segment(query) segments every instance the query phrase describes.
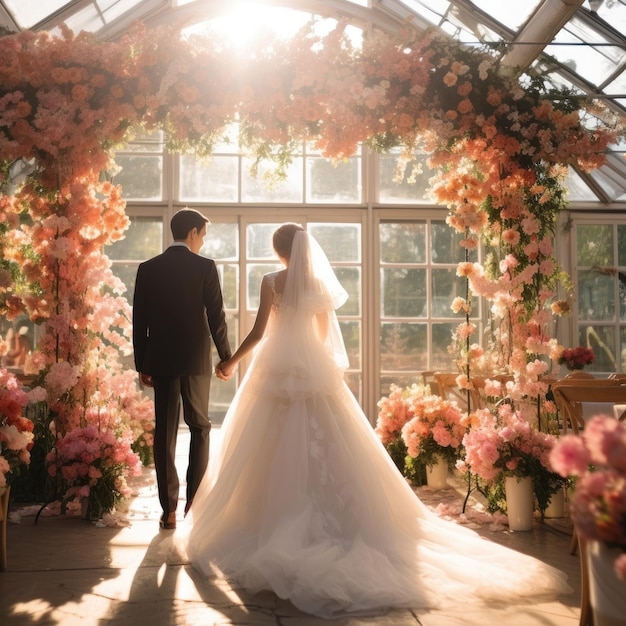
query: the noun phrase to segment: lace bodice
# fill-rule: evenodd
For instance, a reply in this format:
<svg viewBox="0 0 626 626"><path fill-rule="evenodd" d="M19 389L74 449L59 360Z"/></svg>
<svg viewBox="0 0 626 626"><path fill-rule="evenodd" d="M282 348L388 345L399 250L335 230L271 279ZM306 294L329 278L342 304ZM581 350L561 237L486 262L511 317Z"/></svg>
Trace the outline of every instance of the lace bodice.
<svg viewBox="0 0 626 626"><path fill-rule="evenodd" d="M273 272L266 275L266 278L272 290L272 312L275 314L278 310L282 301L282 293L276 292L276 278L280 270L279 271Z"/></svg>

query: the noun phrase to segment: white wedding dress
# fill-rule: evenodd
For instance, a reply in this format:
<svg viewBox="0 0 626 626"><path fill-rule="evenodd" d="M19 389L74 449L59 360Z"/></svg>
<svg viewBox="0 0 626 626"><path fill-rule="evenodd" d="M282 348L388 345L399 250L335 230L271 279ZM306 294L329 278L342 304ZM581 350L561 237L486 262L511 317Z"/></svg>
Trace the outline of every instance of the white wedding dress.
<svg viewBox="0 0 626 626"><path fill-rule="evenodd" d="M251 592L269 589L307 613L331 618L347 613L375 613L390 607L432 608L492 599L503 602L524 596L535 599L570 591L563 573L534 559L484 540L471 530L440 519L421 502L394 465L342 377L345 358L333 309L341 300L341 289L327 277L313 289L307 287L307 270L316 273L327 260L312 259L310 248L316 243L306 234L296 235L283 296L274 290L273 312L263 340L225 418L221 449L211 458L211 465L175 538L185 557L207 576L224 575ZM328 309L330 332L326 343L318 339L312 319L321 308ZM304 255L296 287L289 274L296 269L295 250ZM266 276L273 286L275 274Z"/></svg>

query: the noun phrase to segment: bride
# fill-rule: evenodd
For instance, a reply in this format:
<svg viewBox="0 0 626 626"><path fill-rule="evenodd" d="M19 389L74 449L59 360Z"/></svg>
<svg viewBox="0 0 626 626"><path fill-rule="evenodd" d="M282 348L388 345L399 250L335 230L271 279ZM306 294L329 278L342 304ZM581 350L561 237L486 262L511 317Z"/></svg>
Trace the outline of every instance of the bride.
<svg viewBox="0 0 626 626"><path fill-rule="evenodd" d="M392 607L430 608L482 600L505 602L524 596L533 599L570 591L563 573L539 561L485 540L472 531L441 519L427 509L396 468L342 377L348 361L334 310L348 298L316 241L297 224L287 223L275 230L273 247L287 269L267 274L262 280L260 303L254 327L231 359L218 365L217 376L229 378L240 360L261 342L222 425L223 439L219 453L214 456L176 539L183 553L205 576L223 574L251 592L270 590L309 614L332 618L348 613L374 613Z"/></svg>

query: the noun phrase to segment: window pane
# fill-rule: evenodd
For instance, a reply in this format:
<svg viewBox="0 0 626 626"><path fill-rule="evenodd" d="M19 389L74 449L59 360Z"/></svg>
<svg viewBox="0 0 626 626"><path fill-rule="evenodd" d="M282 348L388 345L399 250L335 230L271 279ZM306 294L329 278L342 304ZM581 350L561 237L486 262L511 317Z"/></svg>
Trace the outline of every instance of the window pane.
<svg viewBox="0 0 626 626"><path fill-rule="evenodd" d="M361 224L329 224L309 223L307 228L311 235L315 238L322 248L331 262L361 262Z"/></svg>
<svg viewBox="0 0 626 626"><path fill-rule="evenodd" d="M454 298L459 297L465 298L466 290L466 280L461 277L457 277L455 269L432 269L432 282L431 291L432 295L431 308L431 315L434 317L451 317L464 316L465 312L454 313L450 307Z"/></svg>
<svg viewBox="0 0 626 626"><path fill-rule="evenodd" d="M251 224L247 226L246 257L249 259L267 259L276 260L277 258L272 243L272 238L274 231L281 225L279 224L256 223L258 224Z"/></svg>
<svg viewBox="0 0 626 626"><path fill-rule="evenodd" d="M115 156L115 161L122 169L114 178L112 183L122 185L123 195L125 199L161 200L162 194L163 160L161 156L143 155L119 155Z"/></svg>
<svg viewBox="0 0 626 626"><path fill-rule="evenodd" d="M361 307L360 308L361 298L361 271L360 267L338 267L333 269L339 281L348 294L348 298L345 304L337 310L337 314L345 316L350 315L356 316L360 315Z"/></svg>
<svg viewBox="0 0 626 626"><path fill-rule="evenodd" d="M397 371L420 370L427 366L427 325L416 323L381 323L381 368L386 371L393 370Z"/></svg>
<svg viewBox="0 0 626 626"><path fill-rule="evenodd" d="M340 161L335 165L329 160L310 156L307 160L307 202L330 203L357 203L361 201L361 159L353 158L346 161Z"/></svg>
<svg viewBox="0 0 626 626"><path fill-rule="evenodd" d="M180 157L179 190L179 197L183 201L238 202L238 180L239 160L237 156L214 156L209 160L197 160L193 156L185 155Z"/></svg>
<svg viewBox="0 0 626 626"><path fill-rule="evenodd" d="M163 237L163 218L144 217L130 216L130 226L125 233L124 238L105 247L105 252L111 260L134 260L143 261L160 253L162 249Z"/></svg>
<svg viewBox="0 0 626 626"><path fill-rule="evenodd" d="M361 323L357 321L340 321L339 323L346 349L349 361L349 367L352 369L360 369L361 365Z"/></svg>
<svg viewBox="0 0 626 626"><path fill-rule="evenodd" d="M379 230L381 263L426 263L426 222L421 222L381 223Z"/></svg>
<svg viewBox="0 0 626 626"><path fill-rule="evenodd" d="M127 291L123 294L130 303L132 303L134 293L138 263L118 263L113 264L111 268L113 274L121 280L126 287Z"/></svg>
<svg viewBox="0 0 626 626"><path fill-rule="evenodd" d="M417 373L405 374L407 375L397 374L393 374L391 375L385 374L380 377L380 387L382 395L388 395L392 384L401 387L409 387L413 384L419 382Z"/></svg>
<svg viewBox="0 0 626 626"><path fill-rule="evenodd" d="M452 340L453 333L459 325L455 323L434 323L432 326L432 365L431 369L440 369L444 371L456 371L456 365L453 360L453 357L448 350Z"/></svg>
<svg viewBox="0 0 626 626"><path fill-rule="evenodd" d="M239 266L235 264L218 264L218 270L220 275L220 279L225 309L237 311L238 307L239 279Z"/></svg>
<svg viewBox="0 0 626 626"><path fill-rule="evenodd" d="M418 157L417 166L409 166L401 176L401 180L397 180L398 160L397 156L389 155L380 157L379 198L381 203L433 202L429 197L429 180L433 174L426 164L427 157Z"/></svg>
<svg viewBox="0 0 626 626"><path fill-rule="evenodd" d="M618 366L622 366L615 371L622 372L626 372L626 328L622 327L620 329L620 351L619 355Z"/></svg>
<svg viewBox="0 0 626 626"><path fill-rule="evenodd" d="M431 225L432 251L432 263L457 263L465 260L465 248L461 247L460 242L464 238L463 234L450 227L443 221L433 221ZM477 250L470 250L469 259L473 261L477 260Z"/></svg>
<svg viewBox="0 0 626 626"><path fill-rule="evenodd" d="M622 267L626 266L626 225L621 224L617 226L618 249L618 264Z"/></svg>
<svg viewBox="0 0 626 626"><path fill-rule="evenodd" d="M616 334L614 326L601 326L581 325L579 328L579 345L588 345L594 350L594 363L586 368L596 372L616 372L620 361L616 352Z"/></svg>
<svg viewBox="0 0 626 626"><path fill-rule="evenodd" d="M424 317L426 313L426 269L414 269L394 268L381 270L381 313L383 317Z"/></svg>
<svg viewBox="0 0 626 626"><path fill-rule="evenodd" d="M595 269L588 271L579 271L578 276L578 297L579 319L590 320L613 320L615 317L615 284L613 275L601 273Z"/></svg>
<svg viewBox="0 0 626 626"><path fill-rule="evenodd" d="M238 224L234 223L220 223L216 224L207 224L207 233L204 239L200 254L209 258L225 260L226 259L238 259L238 232L239 234Z"/></svg>
<svg viewBox="0 0 626 626"><path fill-rule="evenodd" d="M605 225L578 225L576 231L577 266L609 266L613 265L613 252L614 248L613 235L613 226L609 224Z"/></svg>
<svg viewBox="0 0 626 626"><path fill-rule="evenodd" d="M286 202L303 203L303 161L302 157L296 157L287 169L287 176L285 180L269 180L266 175L274 169L274 165L263 162L259 164L257 176L253 177L250 172L250 167L254 161L244 158L242 168L242 202Z"/></svg>

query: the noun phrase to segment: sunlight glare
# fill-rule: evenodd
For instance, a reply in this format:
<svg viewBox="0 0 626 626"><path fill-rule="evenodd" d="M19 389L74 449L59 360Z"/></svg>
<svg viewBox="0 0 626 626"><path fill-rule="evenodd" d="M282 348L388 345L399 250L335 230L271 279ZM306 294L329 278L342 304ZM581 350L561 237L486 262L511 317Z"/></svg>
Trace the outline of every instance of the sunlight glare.
<svg viewBox="0 0 626 626"><path fill-rule="evenodd" d="M186 33L203 35L219 33L224 42L236 46L241 46L255 39L261 33L272 33L277 39L287 39L291 37L313 18L312 13L277 7L270 7L244 0L232 4L232 9L223 15L198 24L185 30Z"/></svg>

